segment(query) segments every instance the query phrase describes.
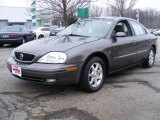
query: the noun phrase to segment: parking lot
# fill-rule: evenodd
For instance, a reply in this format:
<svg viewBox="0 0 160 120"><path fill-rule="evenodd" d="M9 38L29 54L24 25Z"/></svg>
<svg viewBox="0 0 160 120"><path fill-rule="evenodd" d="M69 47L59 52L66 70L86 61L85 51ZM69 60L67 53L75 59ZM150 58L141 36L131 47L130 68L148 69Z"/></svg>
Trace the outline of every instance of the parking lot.
<svg viewBox="0 0 160 120"><path fill-rule="evenodd" d="M6 65L5 60L10 56L11 52L16 46L6 46L0 49L0 120L40 120L38 119L46 120L104 120L160 120L160 51L160 47L156 57L156 61L154 67L149 69L146 69L139 65L129 69L122 71L110 76L107 80L103 88L98 92L90 94L84 92L79 89L77 85L63 86L46 85L34 83L27 81L20 80L12 76L9 72ZM160 41L158 42L159 46L160 46Z"/></svg>

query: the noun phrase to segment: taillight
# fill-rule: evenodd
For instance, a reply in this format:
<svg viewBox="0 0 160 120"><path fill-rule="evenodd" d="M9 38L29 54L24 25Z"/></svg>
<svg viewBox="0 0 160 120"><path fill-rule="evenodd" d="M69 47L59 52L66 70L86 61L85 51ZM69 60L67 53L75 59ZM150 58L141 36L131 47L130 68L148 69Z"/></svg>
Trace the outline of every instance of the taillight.
<svg viewBox="0 0 160 120"><path fill-rule="evenodd" d="M17 36L17 34L9 34L9 38L16 38Z"/></svg>

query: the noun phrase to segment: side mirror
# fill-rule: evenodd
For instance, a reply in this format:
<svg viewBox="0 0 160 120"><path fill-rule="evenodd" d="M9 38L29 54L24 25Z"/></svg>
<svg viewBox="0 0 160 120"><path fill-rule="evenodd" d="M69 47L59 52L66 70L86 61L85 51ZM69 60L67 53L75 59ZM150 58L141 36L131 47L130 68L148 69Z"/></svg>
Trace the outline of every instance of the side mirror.
<svg viewBox="0 0 160 120"><path fill-rule="evenodd" d="M125 32L117 32L115 36L116 37L126 37L127 36Z"/></svg>

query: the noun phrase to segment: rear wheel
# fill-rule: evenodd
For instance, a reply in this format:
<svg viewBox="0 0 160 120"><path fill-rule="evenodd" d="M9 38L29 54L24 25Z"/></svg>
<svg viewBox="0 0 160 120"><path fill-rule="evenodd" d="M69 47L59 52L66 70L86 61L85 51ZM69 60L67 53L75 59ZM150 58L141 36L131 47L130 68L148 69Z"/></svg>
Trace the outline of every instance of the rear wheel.
<svg viewBox="0 0 160 120"><path fill-rule="evenodd" d="M105 78L106 78L106 70L105 65L102 59L98 57L94 57L88 61L85 65L85 66L82 71L80 82L80 85L82 89L88 92L95 92L99 90L103 86Z"/></svg>
<svg viewBox="0 0 160 120"><path fill-rule="evenodd" d="M22 44L25 44L26 42L24 38L23 37Z"/></svg>
<svg viewBox="0 0 160 120"><path fill-rule="evenodd" d="M36 36L35 34L33 40L36 40Z"/></svg>
<svg viewBox="0 0 160 120"><path fill-rule="evenodd" d="M143 66L146 68L150 68L154 65L155 59L155 49L152 47L149 52L148 58L144 61Z"/></svg>
<svg viewBox="0 0 160 120"><path fill-rule="evenodd" d="M3 47L3 45L4 44L0 43L0 47Z"/></svg>
<svg viewBox="0 0 160 120"><path fill-rule="evenodd" d="M37 38L39 39L44 38L44 35L41 35Z"/></svg>

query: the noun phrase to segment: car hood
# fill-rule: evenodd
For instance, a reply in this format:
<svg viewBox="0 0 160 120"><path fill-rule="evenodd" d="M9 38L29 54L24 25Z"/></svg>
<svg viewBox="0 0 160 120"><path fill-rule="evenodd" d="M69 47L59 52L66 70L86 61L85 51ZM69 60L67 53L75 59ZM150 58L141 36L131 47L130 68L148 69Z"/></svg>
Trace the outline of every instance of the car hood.
<svg viewBox="0 0 160 120"><path fill-rule="evenodd" d="M89 42L95 41L99 39L98 38L84 37L67 36L52 36L54 37L50 37L37 40L32 41L22 45L16 48L15 51L23 52L32 53L39 55L47 53L53 51L64 52L75 47L85 44Z"/></svg>

